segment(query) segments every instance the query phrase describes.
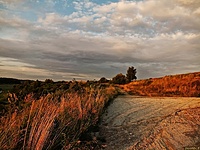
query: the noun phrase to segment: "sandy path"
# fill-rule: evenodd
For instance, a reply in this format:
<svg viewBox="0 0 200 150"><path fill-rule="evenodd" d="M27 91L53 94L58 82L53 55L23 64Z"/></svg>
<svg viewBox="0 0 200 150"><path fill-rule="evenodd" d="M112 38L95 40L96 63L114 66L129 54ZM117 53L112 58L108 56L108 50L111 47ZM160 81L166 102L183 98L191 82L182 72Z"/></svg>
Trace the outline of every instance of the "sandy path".
<svg viewBox="0 0 200 150"><path fill-rule="evenodd" d="M191 98L157 97L150 98L146 97L137 97L131 96L125 95L127 96L121 96L114 100L105 113L102 118L101 130L100 134L106 138L107 144L107 150L136 149L182 149L186 146L194 146L199 144L200 136L200 98Z"/></svg>

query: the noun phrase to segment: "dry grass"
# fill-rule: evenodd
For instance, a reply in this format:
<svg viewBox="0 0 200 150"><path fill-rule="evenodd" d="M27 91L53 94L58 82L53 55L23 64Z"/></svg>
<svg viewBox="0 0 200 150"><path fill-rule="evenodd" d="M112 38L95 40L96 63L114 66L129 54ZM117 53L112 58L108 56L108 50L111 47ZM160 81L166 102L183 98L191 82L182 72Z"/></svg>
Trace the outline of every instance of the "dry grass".
<svg viewBox="0 0 200 150"><path fill-rule="evenodd" d="M191 97L189 96L199 97L200 95L200 72L196 72L196 73L183 74L170 76L166 76L161 78L156 78L148 79L144 80L134 81L128 84L121 86L125 91L133 94L145 96L180 96Z"/></svg>
<svg viewBox="0 0 200 150"><path fill-rule="evenodd" d="M96 90L92 89L82 94L72 93L64 93L60 96L55 96L50 94L45 97L40 98L39 100L35 100L30 96L25 101L30 101L30 106L25 108L20 111L15 111L14 113L1 117L0 124L0 149L26 149L31 150L54 149L69 149L75 147L77 144L78 139L82 133L88 129L91 125L95 125L98 121L99 117L102 112L105 105L112 96L116 94L116 90L112 87L108 87L110 88L100 90Z"/></svg>

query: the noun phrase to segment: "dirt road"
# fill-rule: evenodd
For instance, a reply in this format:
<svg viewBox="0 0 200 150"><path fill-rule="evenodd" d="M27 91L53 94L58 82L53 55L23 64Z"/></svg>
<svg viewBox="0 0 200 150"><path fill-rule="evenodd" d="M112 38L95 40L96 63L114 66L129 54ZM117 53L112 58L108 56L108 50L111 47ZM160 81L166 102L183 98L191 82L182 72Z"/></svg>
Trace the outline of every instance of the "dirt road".
<svg viewBox="0 0 200 150"><path fill-rule="evenodd" d="M191 98L183 97L185 98L163 97L137 97L127 95L125 96L121 96L114 100L112 104L108 108L102 118L102 122L101 127L100 134L106 138L107 150L115 150L136 149L140 150L153 149L159 150L167 149L171 150L184 149L184 147L193 146L200 146L200 98Z"/></svg>

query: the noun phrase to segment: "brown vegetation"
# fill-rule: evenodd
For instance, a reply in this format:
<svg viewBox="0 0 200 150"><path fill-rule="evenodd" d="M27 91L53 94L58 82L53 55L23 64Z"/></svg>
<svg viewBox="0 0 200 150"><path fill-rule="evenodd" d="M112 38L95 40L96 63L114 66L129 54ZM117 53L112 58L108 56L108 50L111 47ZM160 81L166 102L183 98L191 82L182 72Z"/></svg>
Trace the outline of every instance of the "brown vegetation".
<svg viewBox="0 0 200 150"><path fill-rule="evenodd" d="M25 98L23 103L27 104L21 109L17 109L13 112L14 111L8 111L5 115L0 118L0 148L5 150L10 149L35 149L39 150L46 149L72 149L81 146L81 141L78 140L82 134L87 131L89 127L96 125L103 110L105 106L108 102L117 92L115 88L111 86L101 88L93 88L85 87L84 92L80 93L76 92L72 92L60 91L60 94L48 94L37 99L31 94L28 94Z"/></svg>
<svg viewBox="0 0 200 150"><path fill-rule="evenodd" d="M145 96L183 96L188 97L192 96L195 97L199 97L200 95L200 72L196 72L196 73L183 74L170 76L166 76L161 78L150 78L150 79L134 81L128 84L121 86L125 91L131 94Z"/></svg>

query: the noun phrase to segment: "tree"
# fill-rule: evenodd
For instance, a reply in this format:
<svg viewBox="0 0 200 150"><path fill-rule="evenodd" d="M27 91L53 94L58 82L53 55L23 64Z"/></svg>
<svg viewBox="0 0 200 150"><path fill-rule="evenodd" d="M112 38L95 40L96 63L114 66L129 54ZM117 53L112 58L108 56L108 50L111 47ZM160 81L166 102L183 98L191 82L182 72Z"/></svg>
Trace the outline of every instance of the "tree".
<svg viewBox="0 0 200 150"><path fill-rule="evenodd" d="M54 83L52 79L47 79L46 78L45 83Z"/></svg>
<svg viewBox="0 0 200 150"><path fill-rule="evenodd" d="M112 83L117 84L125 84L127 81L126 76L121 73L119 74L118 74L112 79Z"/></svg>
<svg viewBox="0 0 200 150"><path fill-rule="evenodd" d="M104 77L103 77L98 81L101 83L108 83L110 81L108 80Z"/></svg>
<svg viewBox="0 0 200 150"><path fill-rule="evenodd" d="M136 80L137 79L136 74L137 73L135 68L132 66L133 67L129 67L127 71L126 77L128 82L130 82L135 79Z"/></svg>

